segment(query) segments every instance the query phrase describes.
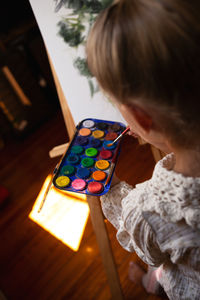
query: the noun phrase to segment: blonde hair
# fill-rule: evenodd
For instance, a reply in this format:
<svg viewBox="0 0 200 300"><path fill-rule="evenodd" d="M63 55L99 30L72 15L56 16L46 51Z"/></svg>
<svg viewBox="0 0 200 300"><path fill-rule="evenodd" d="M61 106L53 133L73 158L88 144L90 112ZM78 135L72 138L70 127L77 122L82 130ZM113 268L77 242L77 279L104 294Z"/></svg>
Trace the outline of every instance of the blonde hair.
<svg viewBox="0 0 200 300"><path fill-rule="evenodd" d="M200 129L200 18L200 0L118 0L99 15L89 35L86 48L88 65L90 70L97 79L101 87L109 94L121 103L132 103L136 100L155 111L161 128L171 139L175 144L187 147L200 146L200 139L198 140Z"/></svg>

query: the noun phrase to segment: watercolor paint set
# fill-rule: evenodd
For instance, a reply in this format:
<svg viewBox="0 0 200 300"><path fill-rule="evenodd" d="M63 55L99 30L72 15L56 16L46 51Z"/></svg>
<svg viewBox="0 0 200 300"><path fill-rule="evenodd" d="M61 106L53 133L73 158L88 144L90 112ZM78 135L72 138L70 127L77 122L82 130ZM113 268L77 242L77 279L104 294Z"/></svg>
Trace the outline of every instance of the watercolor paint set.
<svg viewBox="0 0 200 300"><path fill-rule="evenodd" d="M60 162L58 167L55 168L54 174L53 183L56 188L61 190L87 194L90 195L102 195L108 192L111 182L120 149L120 141L113 144L112 143L126 128L124 124L117 122L88 118L83 120L77 125L75 134L69 147Z"/></svg>

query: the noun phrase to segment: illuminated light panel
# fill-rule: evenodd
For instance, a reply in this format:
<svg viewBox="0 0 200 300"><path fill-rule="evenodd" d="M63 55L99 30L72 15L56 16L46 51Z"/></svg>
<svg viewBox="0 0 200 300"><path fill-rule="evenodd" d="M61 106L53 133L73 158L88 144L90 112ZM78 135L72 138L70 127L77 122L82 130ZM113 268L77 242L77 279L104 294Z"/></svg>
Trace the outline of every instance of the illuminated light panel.
<svg viewBox="0 0 200 300"><path fill-rule="evenodd" d="M86 201L86 195L77 193L57 191L52 184L47 194L45 202L40 212L38 212L48 187L51 183L52 175L48 175L29 215L29 218L35 222L62 242L76 252L79 248L80 244L82 238L89 214L89 207Z"/></svg>

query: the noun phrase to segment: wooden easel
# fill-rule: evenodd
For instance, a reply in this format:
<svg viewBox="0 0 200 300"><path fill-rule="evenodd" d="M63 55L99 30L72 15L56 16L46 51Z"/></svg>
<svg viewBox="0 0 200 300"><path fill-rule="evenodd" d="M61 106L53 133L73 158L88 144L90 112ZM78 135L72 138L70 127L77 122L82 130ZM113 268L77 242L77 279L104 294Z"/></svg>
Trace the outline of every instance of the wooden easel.
<svg viewBox="0 0 200 300"><path fill-rule="evenodd" d="M87 196L87 200L90 210L90 214L93 227L95 233L103 263L107 277L113 300L120 300L124 299L121 287L118 273L113 254L109 238L100 203L100 200L98 196ZM65 123L68 133L70 141L74 135L75 129L75 124L71 113L59 82L57 75L53 66L50 57L49 60L50 64L56 87ZM51 158L63 154L66 150L69 143L54 147L49 153Z"/></svg>

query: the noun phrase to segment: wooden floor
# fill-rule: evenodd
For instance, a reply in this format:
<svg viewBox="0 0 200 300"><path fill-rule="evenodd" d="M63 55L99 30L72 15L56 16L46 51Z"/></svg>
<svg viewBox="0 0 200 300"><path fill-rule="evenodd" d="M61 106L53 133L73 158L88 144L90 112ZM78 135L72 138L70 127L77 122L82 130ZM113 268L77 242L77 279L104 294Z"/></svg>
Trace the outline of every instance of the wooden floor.
<svg viewBox="0 0 200 300"><path fill-rule="evenodd" d="M8 188L10 195L9 202L0 211L0 234L1 238L0 249L0 289L9 300L43 300L47 299L51 300L66 299L75 300L79 299L88 300L107 300L111 298L96 240L92 227L90 217L78 252L74 252L29 219L28 215L47 175L52 172L59 158L50 159L48 155L49 150L57 145L67 142L67 135L61 113L59 111L52 120L47 122L22 142L14 142L0 151L0 184ZM117 167L117 173L120 178L133 185L149 178L152 173L154 162L150 149L148 145L140 146L134 138L126 137ZM107 222L108 228L124 294L126 299L155 300L160 298L146 293L142 287L134 285L128 278L128 264L132 259L141 263L134 253L129 253L122 249L115 238L116 230Z"/></svg>

